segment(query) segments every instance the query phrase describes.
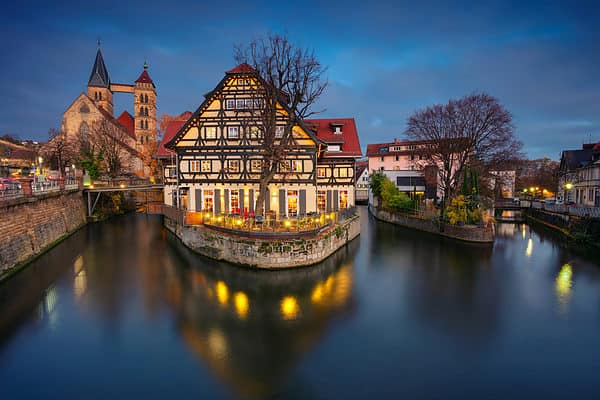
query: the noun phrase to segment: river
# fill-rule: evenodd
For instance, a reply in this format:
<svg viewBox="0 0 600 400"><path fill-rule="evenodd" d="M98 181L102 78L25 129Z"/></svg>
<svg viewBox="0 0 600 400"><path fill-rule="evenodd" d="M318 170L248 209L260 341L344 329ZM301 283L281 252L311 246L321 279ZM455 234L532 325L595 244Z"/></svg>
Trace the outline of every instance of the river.
<svg viewBox="0 0 600 400"><path fill-rule="evenodd" d="M85 227L32 263L29 267L0 286L0 399L240 398L343 399L381 398L506 399L595 399L600 397L600 259L570 251L556 235L521 224L499 224L494 248L463 244L375 221L361 208L361 236L321 264L307 268L279 271L254 271L203 258L191 252L162 227L160 216L127 215Z"/></svg>

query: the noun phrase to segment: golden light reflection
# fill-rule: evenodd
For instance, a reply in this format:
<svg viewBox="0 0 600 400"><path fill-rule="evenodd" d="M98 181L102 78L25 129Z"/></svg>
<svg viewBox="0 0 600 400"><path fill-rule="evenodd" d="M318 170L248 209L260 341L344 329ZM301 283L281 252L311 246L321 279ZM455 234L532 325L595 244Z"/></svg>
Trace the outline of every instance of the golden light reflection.
<svg viewBox="0 0 600 400"><path fill-rule="evenodd" d="M351 292L352 286L352 278L349 267L342 267L338 272L336 278L336 282L335 289L333 295L333 300L334 304L341 305L345 303L349 297Z"/></svg>
<svg viewBox="0 0 600 400"><path fill-rule="evenodd" d="M81 270L75 277L74 281L74 285L73 287L75 296L79 299L85 292L87 288L87 275L85 270Z"/></svg>
<svg viewBox="0 0 600 400"><path fill-rule="evenodd" d="M73 266L74 273L77 274L83 269L83 256L81 255L79 255L76 259Z"/></svg>
<svg viewBox="0 0 600 400"><path fill-rule="evenodd" d="M559 308L561 313L566 313L572 289L572 267L568 264L564 264L556 278L555 283L555 290L557 298L559 304Z"/></svg>
<svg viewBox="0 0 600 400"><path fill-rule="evenodd" d="M239 318L244 319L246 318L249 310L249 302L248 298L246 294L242 292L238 292L234 294L234 301L236 312L239 317Z"/></svg>
<svg viewBox="0 0 600 400"><path fill-rule="evenodd" d="M533 249L533 243L532 238L529 238L528 241L526 250L525 254L527 257L531 257Z"/></svg>
<svg viewBox="0 0 600 400"><path fill-rule="evenodd" d="M318 283L314 288L311 294L311 300L313 304L320 304L323 298L323 294L324 290L323 285L322 283Z"/></svg>
<svg viewBox="0 0 600 400"><path fill-rule="evenodd" d="M216 329L212 329L208 335L208 345L209 349L213 356L217 359L225 359L227 356L227 345L226 340L223 334L220 330Z"/></svg>
<svg viewBox="0 0 600 400"><path fill-rule="evenodd" d="M300 309L297 300L294 296L286 296L281 300L280 304L280 308L282 316L285 320L291 320L296 319L299 313Z"/></svg>
<svg viewBox="0 0 600 400"><path fill-rule="evenodd" d="M522 226L522 238L525 239L526 237L526 226L524 223Z"/></svg>
<svg viewBox="0 0 600 400"><path fill-rule="evenodd" d="M216 285L216 290L218 302L225 306L229 298L229 290L226 284L222 281L218 281Z"/></svg>

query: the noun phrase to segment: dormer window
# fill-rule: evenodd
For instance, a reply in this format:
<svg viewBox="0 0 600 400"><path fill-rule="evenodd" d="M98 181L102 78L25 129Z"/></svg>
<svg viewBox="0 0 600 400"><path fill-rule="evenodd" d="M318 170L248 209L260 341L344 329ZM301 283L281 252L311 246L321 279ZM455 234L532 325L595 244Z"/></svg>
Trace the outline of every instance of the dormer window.
<svg viewBox="0 0 600 400"><path fill-rule="evenodd" d="M341 126L335 126L334 129L334 133L337 134L342 134Z"/></svg>
<svg viewBox="0 0 600 400"><path fill-rule="evenodd" d="M337 152L341 151L341 146L339 145L328 145L327 147L327 151L330 152Z"/></svg>

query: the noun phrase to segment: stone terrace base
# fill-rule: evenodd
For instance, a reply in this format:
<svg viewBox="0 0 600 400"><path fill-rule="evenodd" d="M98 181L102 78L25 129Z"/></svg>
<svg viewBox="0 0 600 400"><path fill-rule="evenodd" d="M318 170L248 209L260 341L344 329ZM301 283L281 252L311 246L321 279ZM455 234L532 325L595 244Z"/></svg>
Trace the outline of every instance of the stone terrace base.
<svg viewBox="0 0 600 400"><path fill-rule="evenodd" d="M410 216L379 208L369 204L369 210L376 219L398 225L423 231L467 242L487 244L492 244L494 240L494 227L491 223L488 227L466 226L457 226L449 224Z"/></svg>
<svg viewBox="0 0 600 400"><path fill-rule="evenodd" d="M165 226L172 232L188 247L200 254L215 259L257 268L274 269L306 266L321 262L350 241L358 236L360 232L360 220L358 215L343 221L313 236L292 238L257 238L216 231L202 225L192 226L181 225L178 221L165 214L164 219Z"/></svg>

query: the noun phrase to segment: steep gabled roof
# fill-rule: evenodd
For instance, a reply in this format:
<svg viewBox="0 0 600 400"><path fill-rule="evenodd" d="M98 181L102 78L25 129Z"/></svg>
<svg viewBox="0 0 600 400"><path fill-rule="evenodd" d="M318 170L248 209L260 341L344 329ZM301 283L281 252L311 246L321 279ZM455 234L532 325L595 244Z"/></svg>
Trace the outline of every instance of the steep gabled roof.
<svg viewBox="0 0 600 400"><path fill-rule="evenodd" d="M138 78L138 79L135 80L135 83L149 83L153 85L154 87L154 84L147 71L147 70L144 69Z"/></svg>
<svg viewBox="0 0 600 400"><path fill-rule="evenodd" d="M135 138L134 123L134 119L132 115L128 112L127 111L123 111L120 116L116 119L117 122L123 126L131 137Z"/></svg>
<svg viewBox="0 0 600 400"><path fill-rule="evenodd" d="M202 113L207 106L211 103L211 98L223 88L232 75L237 75L246 76L251 73L262 85L268 85L258 74L256 70L247 64L243 63L232 69L226 72L226 74L213 90L204 95L205 99L193 114L172 138L164 143L165 148L170 149L175 145L177 141L183 134L186 130L189 124ZM303 121L299 121L298 125L305 131L316 144L325 144L322 140L318 138L314 131L308 128ZM286 112L291 113L291 112L287 105L283 102L279 102L279 104Z"/></svg>
<svg viewBox="0 0 600 400"><path fill-rule="evenodd" d="M88 86L108 88L110 87L110 80L108 72L104 62L100 48L98 48L95 60L90 76L88 83Z"/></svg>
<svg viewBox="0 0 600 400"><path fill-rule="evenodd" d="M309 128L313 127L316 131L318 138L327 144L340 144L340 152L325 152L324 157L361 157L362 155L358 134L354 118L324 118L322 119L311 119L303 121ZM335 133L334 127L341 126L341 133Z"/></svg>
<svg viewBox="0 0 600 400"><path fill-rule="evenodd" d="M174 150L166 149L165 144L169 142L178 132L188 119L190 119L193 114L189 111L185 111L173 120L168 123L164 134L162 140L159 144L156 155L156 157L161 159L168 158L175 154Z"/></svg>
<svg viewBox="0 0 600 400"><path fill-rule="evenodd" d="M356 181L359 178L368 166L368 161L357 161L355 165L356 172L355 177Z"/></svg>

